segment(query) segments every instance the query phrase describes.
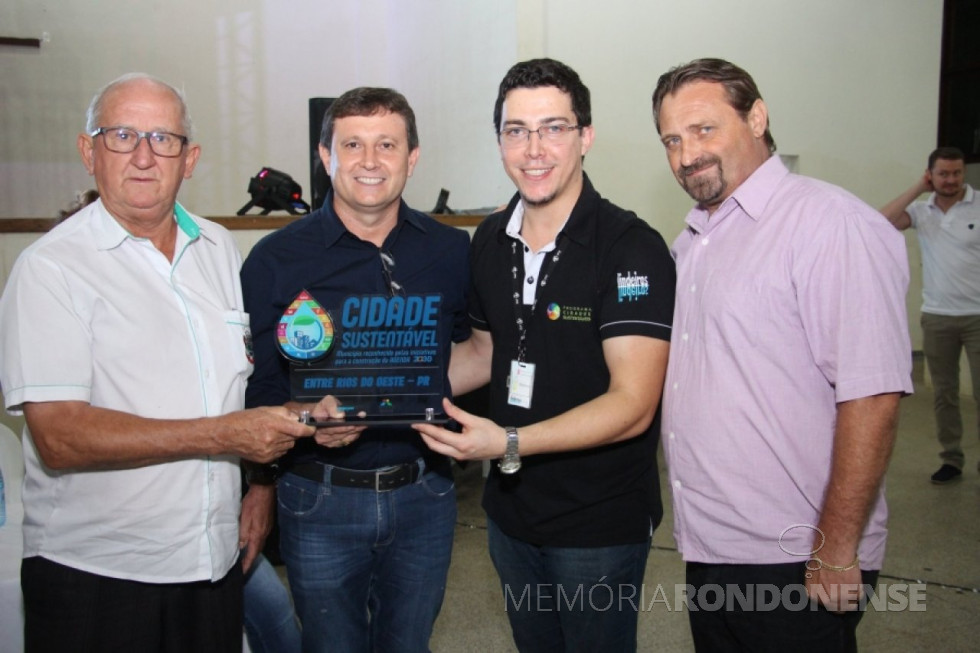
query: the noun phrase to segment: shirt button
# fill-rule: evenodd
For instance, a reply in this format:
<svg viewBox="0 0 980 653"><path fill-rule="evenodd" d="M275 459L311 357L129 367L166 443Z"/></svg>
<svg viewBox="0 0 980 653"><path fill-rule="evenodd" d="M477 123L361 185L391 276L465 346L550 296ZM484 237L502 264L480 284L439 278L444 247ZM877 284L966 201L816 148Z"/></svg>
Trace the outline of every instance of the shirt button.
<svg viewBox="0 0 980 653"><path fill-rule="evenodd" d="M695 292L696 290L696 284L692 284L690 287L690 292Z"/></svg>
<svg viewBox="0 0 980 653"><path fill-rule="evenodd" d="M673 487L676 489L680 489L681 487L681 483L679 480L675 480L673 483Z"/></svg>
<svg viewBox="0 0 980 653"><path fill-rule="evenodd" d="M533 276L529 276L526 280L527 284L529 284L529 285L534 283L534 278Z"/></svg>
<svg viewBox="0 0 980 653"><path fill-rule="evenodd" d="M668 437L670 440L674 440L675 439L675 435L674 432L670 432L668 435Z"/></svg>
<svg viewBox="0 0 980 653"><path fill-rule="evenodd" d="M678 387L678 383L674 382L672 388L676 390Z"/></svg>
<svg viewBox="0 0 980 653"><path fill-rule="evenodd" d="M702 245L705 246L709 244L709 240L708 238L704 238L702 241Z"/></svg>
<svg viewBox="0 0 980 653"><path fill-rule="evenodd" d="M685 333L683 334L682 335L682 340L687 341L689 337L690 336L686 333Z"/></svg>

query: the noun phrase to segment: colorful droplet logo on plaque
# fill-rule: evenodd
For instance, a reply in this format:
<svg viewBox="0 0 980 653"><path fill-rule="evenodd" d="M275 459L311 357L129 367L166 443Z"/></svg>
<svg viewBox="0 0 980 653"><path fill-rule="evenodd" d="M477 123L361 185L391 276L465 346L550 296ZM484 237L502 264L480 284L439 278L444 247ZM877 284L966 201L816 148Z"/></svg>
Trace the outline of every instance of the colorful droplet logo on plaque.
<svg viewBox="0 0 980 653"><path fill-rule="evenodd" d="M328 354L334 342L334 325L329 313L304 289L285 310L277 326L277 344L281 353L288 359L298 362L306 362L318 359Z"/></svg>

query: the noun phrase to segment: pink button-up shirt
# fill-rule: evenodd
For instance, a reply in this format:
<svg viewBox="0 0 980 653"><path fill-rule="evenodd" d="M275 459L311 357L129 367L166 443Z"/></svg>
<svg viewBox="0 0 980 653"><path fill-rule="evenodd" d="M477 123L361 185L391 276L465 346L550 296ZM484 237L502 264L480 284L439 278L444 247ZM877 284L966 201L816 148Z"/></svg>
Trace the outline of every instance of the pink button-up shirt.
<svg viewBox="0 0 980 653"><path fill-rule="evenodd" d="M663 435L673 499L675 537L685 560L710 563L773 564L805 560L810 551L830 472L837 403L887 392L911 392L911 362L905 302L909 273L904 239L879 213L841 189L813 179L790 174L777 156L772 156L711 215L696 206L685 219L689 226L674 243L678 282L672 346L664 394ZM858 549L863 569L880 569L884 554L887 512L882 487Z"/></svg>

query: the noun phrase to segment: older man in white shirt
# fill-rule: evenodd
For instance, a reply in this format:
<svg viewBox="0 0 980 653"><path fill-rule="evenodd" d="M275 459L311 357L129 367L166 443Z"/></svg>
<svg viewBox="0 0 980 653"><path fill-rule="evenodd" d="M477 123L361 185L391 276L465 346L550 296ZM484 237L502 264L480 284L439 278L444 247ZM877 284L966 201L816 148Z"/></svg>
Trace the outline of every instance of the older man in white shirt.
<svg viewBox="0 0 980 653"><path fill-rule="evenodd" d="M190 119L179 91L146 75L129 75L112 82L94 97L78 147L87 170L94 176L101 198L38 240L19 256L0 302L0 375L7 411L25 415L24 556L22 578L26 617L26 650L231 651L242 648L240 547L247 543L254 554L266 532L244 517L239 535L240 487L239 457L262 461L274 460L312 430L283 407L242 411L246 380L251 370L250 337L238 279L240 256L226 229L190 214L175 201L181 182L192 174L201 149L190 141Z"/></svg>

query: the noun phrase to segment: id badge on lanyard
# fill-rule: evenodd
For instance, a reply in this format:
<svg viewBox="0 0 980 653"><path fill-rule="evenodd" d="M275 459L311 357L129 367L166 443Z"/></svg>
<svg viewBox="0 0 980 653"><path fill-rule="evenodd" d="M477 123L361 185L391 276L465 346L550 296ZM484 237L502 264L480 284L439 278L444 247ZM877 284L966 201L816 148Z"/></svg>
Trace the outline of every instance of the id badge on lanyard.
<svg viewBox="0 0 980 653"><path fill-rule="evenodd" d="M529 409L531 405L534 384L535 364L516 360L512 360L510 369L508 393L508 404Z"/></svg>
<svg viewBox="0 0 980 653"><path fill-rule="evenodd" d="M525 360L526 349L527 329L522 312L523 303L521 297L518 260L517 244L515 240L512 244L512 255L513 265L512 269L515 309L515 316L519 334L518 351L518 357L511 361L510 372L508 379L508 404L530 410L532 399L536 367L534 363L530 363ZM545 272L541 277L530 312L530 318L533 319L539 296L560 257L561 248L557 247Z"/></svg>

